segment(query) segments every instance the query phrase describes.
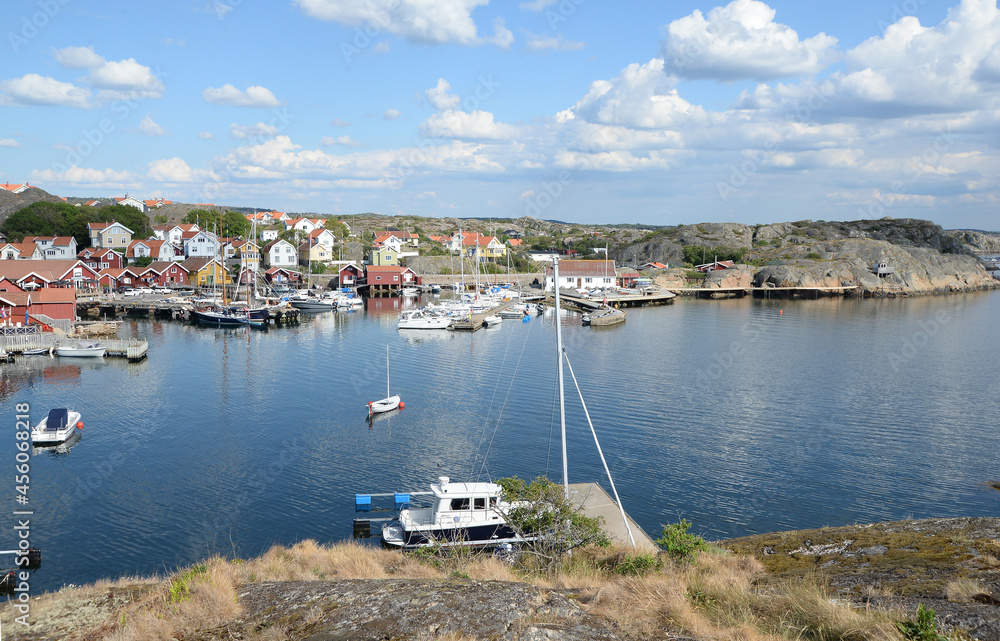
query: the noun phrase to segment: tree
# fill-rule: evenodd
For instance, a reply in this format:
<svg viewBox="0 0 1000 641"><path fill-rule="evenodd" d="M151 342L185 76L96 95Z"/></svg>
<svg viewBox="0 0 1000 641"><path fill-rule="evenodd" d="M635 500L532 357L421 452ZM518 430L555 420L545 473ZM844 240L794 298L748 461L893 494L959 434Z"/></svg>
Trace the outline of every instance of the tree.
<svg viewBox="0 0 1000 641"><path fill-rule="evenodd" d="M244 214L230 210L223 213L201 209L191 210L182 221L187 224L198 224L201 229L212 230L214 224L216 233L223 237L236 237L249 238L251 224Z"/></svg>
<svg viewBox="0 0 1000 641"><path fill-rule="evenodd" d="M56 203L39 201L25 207L10 215L0 226L0 230L13 242L20 242L27 236L55 236L60 235L65 231L67 214L75 214L75 207L66 203Z"/></svg>

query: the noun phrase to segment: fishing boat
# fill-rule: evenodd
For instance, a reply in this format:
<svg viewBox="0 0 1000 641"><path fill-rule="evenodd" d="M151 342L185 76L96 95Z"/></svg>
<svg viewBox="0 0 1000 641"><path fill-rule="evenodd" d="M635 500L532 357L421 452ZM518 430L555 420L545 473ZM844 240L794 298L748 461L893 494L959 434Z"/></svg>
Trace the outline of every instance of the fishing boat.
<svg viewBox="0 0 1000 641"><path fill-rule="evenodd" d="M219 327L232 327L245 326L250 323L250 317L244 312L240 312L227 308L217 308L213 309L204 309L191 311L191 319L201 324L212 325Z"/></svg>
<svg viewBox="0 0 1000 641"><path fill-rule="evenodd" d="M55 352L58 356L67 357L76 357L99 358L105 356L106 348L97 343L89 343L80 345L72 346L56 345Z"/></svg>
<svg viewBox="0 0 1000 641"><path fill-rule="evenodd" d="M399 518L383 524L381 534L383 543L388 547L410 549L437 544L474 547L493 546L524 541L508 524L505 516L515 505L502 500L502 489L500 485L486 482L470 483L451 482L448 477L442 476L430 488L434 498L432 506L424 508L409 508L401 510Z"/></svg>
<svg viewBox="0 0 1000 641"><path fill-rule="evenodd" d="M389 380L389 349L387 344L386 349L387 383L387 396L381 400L372 401L367 404L369 417L375 414L387 412L397 409L401 409L405 406L401 400L399 395L391 395Z"/></svg>
<svg viewBox="0 0 1000 641"><path fill-rule="evenodd" d="M33 444L37 446L55 446L66 442L79 430L83 428L82 418L79 412L65 408L50 409L47 416L40 421L31 431L31 439Z"/></svg>
<svg viewBox="0 0 1000 641"><path fill-rule="evenodd" d="M322 296L306 296L293 298L289 300L289 304L293 307L302 311L315 312L334 311L337 307L337 300L336 296L330 295Z"/></svg>

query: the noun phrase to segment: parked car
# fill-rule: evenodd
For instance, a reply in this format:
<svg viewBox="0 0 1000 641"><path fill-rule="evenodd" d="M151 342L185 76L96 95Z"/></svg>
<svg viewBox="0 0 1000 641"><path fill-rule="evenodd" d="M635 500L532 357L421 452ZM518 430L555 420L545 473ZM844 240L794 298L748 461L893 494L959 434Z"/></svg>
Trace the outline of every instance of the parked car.
<svg viewBox="0 0 1000 641"><path fill-rule="evenodd" d="M135 289L136 292L140 294L150 294L154 293L154 292L153 288L146 286L142 287L139 287Z"/></svg>
<svg viewBox="0 0 1000 641"><path fill-rule="evenodd" d="M135 296L140 294L135 288L125 287L127 288L120 288L120 293L124 296Z"/></svg>

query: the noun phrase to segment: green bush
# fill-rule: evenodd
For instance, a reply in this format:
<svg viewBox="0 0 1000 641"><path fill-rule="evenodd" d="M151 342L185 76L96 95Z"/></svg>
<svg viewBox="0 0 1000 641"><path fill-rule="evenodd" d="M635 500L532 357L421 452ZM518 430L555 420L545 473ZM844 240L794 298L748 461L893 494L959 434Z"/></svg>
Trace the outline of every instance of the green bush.
<svg viewBox="0 0 1000 641"><path fill-rule="evenodd" d="M935 612L931 609L925 608L922 603L918 607L917 617L916 621L909 621L897 623L896 627L907 641L948 641L947 637L937 632L937 625Z"/></svg>
<svg viewBox="0 0 1000 641"><path fill-rule="evenodd" d="M823 257L817 252L811 252L806 255L806 258L814 260L819 260Z"/></svg>
<svg viewBox="0 0 1000 641"><path fill-rule="evenodd" d="M702 537L688 533L691 523L682 518L680 523L664 525L661 537L655 542L674 559L688 561L693 560L699 552L708 550L710 546Z"/></svg>
<svg viewBox="0 0 1000 641"><path fill-rule="evenodd" d="M613 570L616 574L628 576L641 576L652 572L659 571L663 566L663 560L656 554L643 554L627 554L622 561L615 566Z"/></svg>

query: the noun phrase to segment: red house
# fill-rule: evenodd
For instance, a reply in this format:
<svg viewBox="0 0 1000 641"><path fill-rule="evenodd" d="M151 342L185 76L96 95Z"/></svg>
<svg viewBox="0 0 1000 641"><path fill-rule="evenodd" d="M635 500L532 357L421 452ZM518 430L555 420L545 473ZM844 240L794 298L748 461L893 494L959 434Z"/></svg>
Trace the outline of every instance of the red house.
<svg viewBox="0 0 1000 641"><path fill-rule="evenodd" d="M27 324L43 326L43 330L51 330L50 320L74 321L76 317L76 291L71 289L46 288L35 292L15 291L10 290L0 292L0 307L5 308L3 325L24 325L26 311L28 316Z"/></svg>
<svg viewBox="0 0 1000 641"><path fill-rule="evenodd" d="M297 284L302 282L302 276L301 272L296 271L280 267L272 267L265 272L265 279L268 283L277 284Z"/></svg>
<svg viewBox="0 0 1000 641"><path fill-rule="evenodd" d="M352 263L342 266L338 271L339 281L340 287L351 287L364 283L364 272L362 268Z"/></svg>
<svg viewBox="0 0 1000 641"><path fill-rule="evenodd" d="M169 286L174 285L188 285L188 272L186 268L178 262L172 261L156 261L140 272L139 279L147 285Z"/></svg>
<svg viewBox="0 0 1000 641"><path fill-rule="evenodd" d="M78 253L78 259L95 271L100 271L106 269L123 269L123 260L122 255L109 248L99 248L89 247Z"/></svg>
<svg viewBox="0 0 1000 641"><path fill-rule="evenodd" d="M38 290L45 288L69 288L87 291L96 289L98 272L80 260L0 260L0 291L4 291L4 283L14 285L20 291Z"/></svg>
<svg viewBox="0 0 1000 641"><path fill-rule="evenodd" d="M116 289L120 287L132 287L139 284L139 279L137 274L130 268L125 268L121 269L108 269L100 271L99 280L99 287L106 288Z"/></svg>
<svg viewBox="0 0 1000 641"><path fill-rule="evenodd" d="M401 269L399 266L384 266L366 265L366 284L369 290L386 291L395 291L402 287Z"/></svg>

